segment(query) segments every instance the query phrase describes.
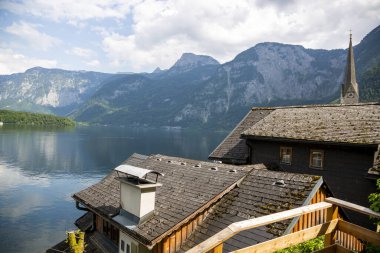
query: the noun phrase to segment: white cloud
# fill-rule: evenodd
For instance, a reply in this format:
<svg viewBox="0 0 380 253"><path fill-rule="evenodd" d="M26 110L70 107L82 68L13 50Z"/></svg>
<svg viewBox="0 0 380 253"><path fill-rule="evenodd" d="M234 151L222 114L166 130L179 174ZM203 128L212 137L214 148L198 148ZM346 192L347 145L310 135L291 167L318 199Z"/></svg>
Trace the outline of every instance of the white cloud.
<svg viewBox="0 0 380 253"><path fill-rule="evenodd" d="M100 64L108 67L108 71L150 71L156 67L169 68L185 51L212 56L221 62L232 60L238 53L259 43L268 41L302 45L309 48L319 48L330 49L348 47L348 30L353 29L354 45L372 29L379 25L380 15L380 0L336 0L328 3L324 0L305 1L301 0L279 1L241 0L237 1L223 0L164 0L127 0L25 0L17 1L5 0L0 2L0 7L18 14L29 15L48 21L53 21L74 25L74 29L89 29L101 37L101 43L92 38L92 42L102 46L104 52L96 52L99 59L103 59L102 53L106 54L110 64ZM87 64L97 65L96 61L91 61L94 55L88 56L82 51L70 52L87 58ZM103 25L102 20L110 17L117 27ZM75 45L75 38L67 38L71 45ZM35 30L40 27L32 26ZM47 47L52 43L47 42Z"/></svg>
<svg viewBox="0 0 380 253"><path fill-rule="evenodd" d="M369 30L375 27L380 19L380 1L354 1L344 0L331 2L327 9L325 1L306 2L301 0L290 1L285 4L281 1L274 1L263 4L259 1L199 0L188 1L182 0L176 0L160 1L148 0L134 5L133 11L133 32L130 36L116 33L104 33L103 48L113 66L123 66L134 71L152 70L157 66L164 68L170 67L183 52L191 52L210 55L223 62L230 60L240 52L260 42L272 41L293 44L299 44L311 48L323 48L327 49L348 47L348 30L352 27L354 34L354 42L365 35Z"/></svg>
<svg viewBox="0 0 380 253"><path fill-rule="evenodd" d="M89 58L96 54L90 49L83 48L79 47L74 47L70 49L64 51L68 54L74 55L85 58Z"/></svg>
<svg viewBox="0 0 380 253"><path fill-rule="evenodd" d="M27 41L31 47L33 47L36 49L40 49L44 51L54 46L59 44L61 41L58 39L42 32L41 32L37 29L38 25L25 22L21 21L16 23L16 22L9 26L5 28L5 31L9 33L17 36Z"/></svg>
<svg viewBox="0 0 380 253"><path fill-rule="evenodd" d="M96 60L90 60L92 61L85 62L85 64L92 67L96 67L100 65L100 64L99 60L94 59Z"/></svg>
<svg viewBox="0 0 380 253"><path fill-rule="evenodd" d="M16 1L5 0L0 7L7 10L21 15L23 14L27 14L39 17L48 18L55 21L66 20L74 23L75 25L77 21L85 20L97 18L97 19L106 18L124 18L129 12L131 6L137 2L136 0L78 0L32 0Z"/></svg>
<svg viewBox="0 0 380 253"><path fill-rule="evenodd" d="M55 60L51 60L32 58L19 53L15 52L11 49L0 48L0 74L9 74L21 72L25 71L27 69L37 66L48 68L56 67L57 63Z"/></svg>

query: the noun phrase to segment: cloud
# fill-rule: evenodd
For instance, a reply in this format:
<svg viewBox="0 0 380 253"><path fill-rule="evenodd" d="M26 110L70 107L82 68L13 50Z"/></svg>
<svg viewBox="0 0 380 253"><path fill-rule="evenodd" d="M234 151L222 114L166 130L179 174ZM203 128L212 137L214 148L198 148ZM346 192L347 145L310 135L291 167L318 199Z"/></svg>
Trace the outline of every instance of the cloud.
<svg viewBox="0 0 380 253"><path fill-rule="evenodd" d="M274 0L267 1L251 0L232 1L228 0L167 0L163 1L153 0L55 0L23 0L17 1L5 0L0 2L0 8L22 15L30 16L48 22L53 20L57 24L69 25L81 41L89 37L80 37L88 31L92 32L91 42L101 49L96 51L97 59L104 59L104 53L108 61L98 65L110 71L150 71L157 67L168 68L185 52L209 55L221 62L230 61L239 53L259 43L268 41L302 45L308 48L321 48L325 49L346 48L348 43L348 30L353 29L354 45L372 29L379 25L380 15L380 0L336 0L327 5L325 0L318 0L306 2L302 0L290 0L286 1ZM88 66L94 66L98 63L83 51L63 48L61 52L68 52L86 58ZM75 48L76 38L61 38ZM43 27L30 25L37 33ZM52 44L47 42L45 48Z"/></svg>
<svg viewBox="0 0 380 253"><path fill-rule="evenodd" d="M49 68L56 67L57 63L55 60L50 60L34 58L28 57L22 54L15 52L11 49L0 48L0 74L9 74L21 72L25 71L25 70L33 67L38 66Z"/></svg>
<svg viewBox="0 0 380 253"><path fill-rule="evenodd" d="M100 0L96 1L92 0L53 0L55 1L47 0L32 0L16 1L6 0L1 3L0 7L7 10L20 15L27 14L34 16L46 18L56 21L66 20L78 25L77 21L81 21L91 19L114 18L123 19L130 11L131 6L139 1L133 0Z"/></svg>
<svg viewBox="0 0 380 253"><path fill-rule="evenodd" d="M362 38L369 29L376 26L380 17L380 1L367 2L342 0L333 2L326 9L326 3L322 1L305 2L300 0L289 1L284 4L279 1L273 1L263 4L259 1L200 0L186 1L176 0L158 1L148 0L134 5L133 12L133 32L129 35L124 35L120 33L103 33L103 49L113 66L123 67L135 71L152 70L157 66L168 68L178 59L183 52L191 52L210 55L222 62L231 60L240 52L261 42L272 41L293 44L300 44L309 48L323 48L327 49L348 47L348 31L351 27L354 32L354 38Z"/></svg>
<svg viewBox="0 0 380 253"><path fill-rule="evenodd" d="M20 21L21 22L15 22L11 25L5 28L5 31L9 33L17 36L25 40L29 43L29 45L37 49L41 49L41 50L45 51L54 46L59 44L61 41L58 39L42 32L41 32L37 29L38 25L24 22Z"/></svg>
<svg viewBox="0 0 380 253"><path fill-rule="evenodd" d="M92 67L96 67L100 65L100 64L99 60L94 59L96 60L90 60L92 61L85 62L85 64Z"/></svg>
<svg viewBox="0 0 380 253"><path fill-rule="evenodd" d="M69 54L78 56L84 58L89 58L96 54L90 49L83 48L79 47L74 47L68 50L65 50L66 53Z"/></svg>

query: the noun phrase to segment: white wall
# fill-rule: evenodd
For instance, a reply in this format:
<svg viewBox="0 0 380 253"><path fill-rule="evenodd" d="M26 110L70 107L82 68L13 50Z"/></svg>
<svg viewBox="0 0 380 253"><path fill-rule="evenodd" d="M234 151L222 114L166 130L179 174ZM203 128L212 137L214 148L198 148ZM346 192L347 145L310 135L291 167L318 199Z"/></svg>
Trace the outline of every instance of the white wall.
<svg viewBox="0 0 380 253"><path fill-rule="evenodd" d="M138 253L139 243L124 233L120 230L119 243L119 253L127 253L127 246L128 244L130 248L130 252L128 253ZM133 242L136 246L137 252L132 252L132 244ZM122 251L121 247L122 239L124 242L124 251Z"/></svg>

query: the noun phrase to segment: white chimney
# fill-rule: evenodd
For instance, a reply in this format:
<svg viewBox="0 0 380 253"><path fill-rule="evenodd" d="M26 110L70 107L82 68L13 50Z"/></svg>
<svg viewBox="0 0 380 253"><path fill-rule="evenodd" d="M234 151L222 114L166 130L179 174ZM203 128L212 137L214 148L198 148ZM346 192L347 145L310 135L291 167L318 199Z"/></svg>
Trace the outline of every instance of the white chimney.
<svg viewBox="0 0 380 253"><path fill-rule="evenodd" d="M155 198L156 188L163 185L157 182L158 175L164 176L161 173L154 171L136 167L128 165L121 165L114 169L118 174L118 179L120 182L120 195L121 209L120 214L123 218L133 222L137 224L143 220L148 217L153 213L155 206ZM146 179L146 175L150 173L156 174L156 182ZM129 222L125 222L131 225L133 225Z"/></svg>

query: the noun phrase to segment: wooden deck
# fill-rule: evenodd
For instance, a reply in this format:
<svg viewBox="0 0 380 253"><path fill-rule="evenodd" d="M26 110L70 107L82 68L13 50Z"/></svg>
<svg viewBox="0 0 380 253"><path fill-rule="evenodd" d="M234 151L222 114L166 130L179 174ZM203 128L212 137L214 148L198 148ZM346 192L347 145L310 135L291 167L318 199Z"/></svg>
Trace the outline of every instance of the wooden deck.
<svg viewBox="0 0 380 253"><path fill-rule="evenodd" d="M380 247L380 234L375 232L348 222L343 220L338 217L338 208L342 207L380 219L380 214L369 209L348 202L333 198L328 198L323 202L309 205L257 218L234 223L229 226L200 244L186 252L189 253L204 253L208 252L215 253L223 253L223 242L234 236L236 234L242 231L296 217L311 213L317 213L322 210L326 210L326 217L322 224L317 225L261 243L235 251L237 253L272 252L292 246L323 235L325 236L325 248L319 252L360 252L364 250L364 241Z"/></svg>

